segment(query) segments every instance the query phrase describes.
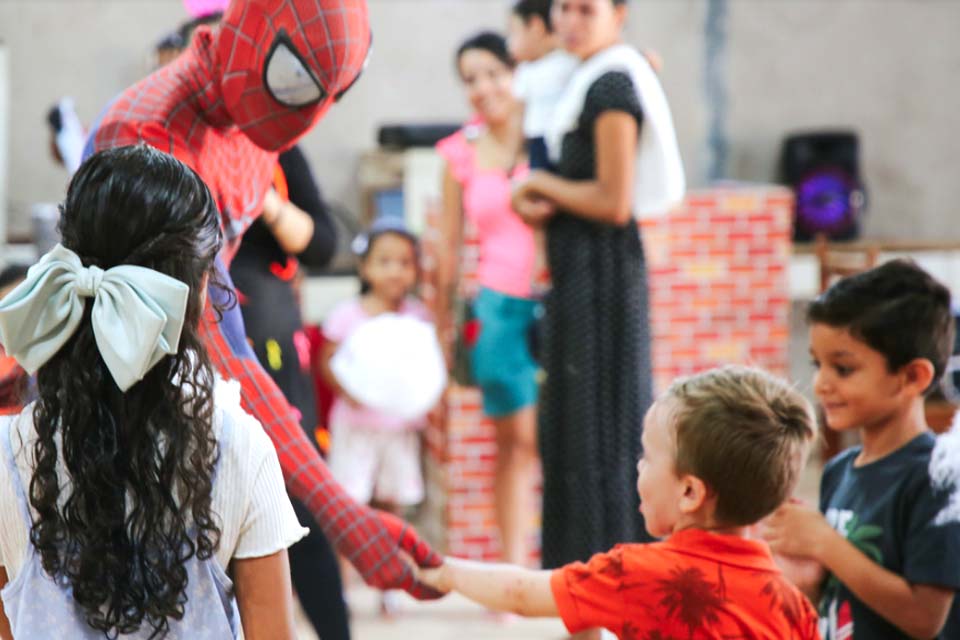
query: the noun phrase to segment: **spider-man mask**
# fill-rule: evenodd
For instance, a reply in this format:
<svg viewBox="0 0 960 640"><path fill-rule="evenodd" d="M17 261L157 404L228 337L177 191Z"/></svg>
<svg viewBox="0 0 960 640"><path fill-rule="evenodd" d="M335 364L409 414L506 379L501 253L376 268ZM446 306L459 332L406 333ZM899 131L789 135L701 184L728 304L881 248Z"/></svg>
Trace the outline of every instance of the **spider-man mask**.
<svg viewBox="0 0 960 640"><path fill-rule="evenodd" d="M366 62L371 42L366 0L233 0L223 16L217 42L217 49L222 71L221 86L225 106L239 128L258 146L273 151L289 148L320 119L333 102L339 99L357 80Z"/></svg>

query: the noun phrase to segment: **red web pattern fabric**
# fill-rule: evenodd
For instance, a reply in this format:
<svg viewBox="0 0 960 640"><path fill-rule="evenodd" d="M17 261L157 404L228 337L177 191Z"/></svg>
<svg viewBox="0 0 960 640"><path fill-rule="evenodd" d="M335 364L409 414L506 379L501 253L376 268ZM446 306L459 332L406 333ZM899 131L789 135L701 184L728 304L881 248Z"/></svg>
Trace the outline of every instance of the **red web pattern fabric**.
<svg viewBox="0 0 960 640"><path fill-rule="evenodd" d="M278 153L262 150L234 127L220 97L218 84L215 79L211 32L204 31L194 40L190 49L174 62L152 74L124 92L111 104L92 133L94 151L120 146L145 143L175 156L196 171L208 185L219 206L226 245L225 256L228 263L235 252L243 233L260 214L265 194L271 183Z"/></svg>
<svg viewBox="0 0 960 640"><path fill-rule="evenodd" d="M206 181L220 208L226 243L222 259L229 263L243 233L258 216L276 164L276 153L259 148L233 124L219 91L212 33L203 30L179 59L125 91L109 107L91 134L93 151L143 142L171 154L192 167ZM441 559L402 520L356 503L343 492L298 423L294 412L248 347L238 307L231 309L219 323L209 301L200 332L216 368L224 377L240 381L244 408L257 418L274 443L290 493L308 507L333 544L353 563L369 583L380 588L405 588L417 597L433 597L438 594L415 583L399 551L403 549L422 565L437 565ZM319 6L319 0L282 0L283 4Z"/></svg>
<svg viewBox="0 0 960 640"><path fill-rule="evenodd" d="M274 0L252 0L231 5L224 16L218 36L218 52L223 65L223 89L225 102L236 123L260 145L273 149L277 140L290 145L319 120L333 102L334 96L349 87L362 71L370 41L366 2L362 0L302 0L278 2ZM328 95L320 104L300 109L279 109L264 86L261 74L273 41L282 29L298 51L309 56L306 61Z"/></svg>

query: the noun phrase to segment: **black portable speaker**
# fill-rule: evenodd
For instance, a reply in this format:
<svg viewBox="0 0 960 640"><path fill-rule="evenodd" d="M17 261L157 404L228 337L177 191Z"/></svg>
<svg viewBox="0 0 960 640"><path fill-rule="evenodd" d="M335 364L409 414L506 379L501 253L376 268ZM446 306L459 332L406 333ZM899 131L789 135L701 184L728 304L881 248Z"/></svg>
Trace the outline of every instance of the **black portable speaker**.
<svg viewBox="0 0 960 640"><path fill-rule="evenodd" d="M819 234L823 234L830 240L853 240L859 235L861 218L866 210L865 188L860 174L859 155L860 144L856 133L846 131L825 131L794 134L786 138L782 146L780 165L780 180L795 191L794 240L809 241Z"/></svg>

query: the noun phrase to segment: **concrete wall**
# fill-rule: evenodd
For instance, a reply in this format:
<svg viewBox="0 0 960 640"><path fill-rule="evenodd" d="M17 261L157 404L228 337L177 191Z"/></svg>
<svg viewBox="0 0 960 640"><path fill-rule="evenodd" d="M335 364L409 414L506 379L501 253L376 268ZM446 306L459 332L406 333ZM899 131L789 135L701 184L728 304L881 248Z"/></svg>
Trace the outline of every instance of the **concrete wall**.
<svg viewBox="0 0 960 640"><path fill-rule="evenodd" d="M729 0L727 69L729 105L730 178L755 181L770 181L781 137L797 127L854 126L863 134L864 165L874 207L866 228L872 235L940 238L954 236L952 208L960 199L960 180L952 179L953 154L960 146L955 110L960 103L960 44L950 31L960 22L960 2L929 0ZM89 122L115 93L147 71L151 43L183 18L180 0L1 0L0 39L9 45L11 76L9 191L12 231L27 231L28 203L61 198L66 177L48 158L43 118L47 107L62 95L74 95L81 118ZM452 51L464 36L483 27L502 28L509 0L369 0L376 47L366 76L304 143L329 196L356 207L355 171L358 153L374 146L377 125L392 121L462 120L467 112L452 66ZM637 0L633 5L627 40L660 51L667 63L662 77L672 105L691 186L703 185L706 126L702 71L703 26L708 0Z"/></svg>
<svg viewBox="0 0 960 640"><path fill-rule="evenodd" d="M960 44L955 33L960 21L960 3L949 0L835 0L769 1L733 0L729 66L730 88L729 130L733 146L731 175L752 181L770 176L781 136L790 129L836 125L853 127L861 133L863 168L873 208L865 226L868 233L888 237L960 239L957 211L960 197L956 155L960 144L960 83Z"/></svg>

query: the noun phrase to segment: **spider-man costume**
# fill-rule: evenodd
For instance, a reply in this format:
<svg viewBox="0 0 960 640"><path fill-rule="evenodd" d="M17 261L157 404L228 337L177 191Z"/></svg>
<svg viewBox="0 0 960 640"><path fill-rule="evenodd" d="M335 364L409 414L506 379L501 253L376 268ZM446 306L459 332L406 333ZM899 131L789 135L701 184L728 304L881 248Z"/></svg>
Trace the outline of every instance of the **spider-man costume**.
<svg viewBox="0 0 960 640"><path fill-rule="evenodd" d="M226 267L235 252L243 233L260 214L264 196L271 184L279 150L292 146L358 78L364 66L371 39L365 0L234 0L216 30L201 28L180 58L123 92L108 107L91 133L86 154L108 148L144 142L172 154L199 172L218 202L226 244L217 265L224 281L230 283ZM438 595L415 582L399 551L404 550L422 565L437 565L441 559L406 524L392 516L357 504L343 492L300 427L290 406L261 366L247 343L240 310L234 305L219 322L209 301L200 332L221 375L241 381L244 407L260 421L275 444L290 493L308 507L333 544L355 565L368 583L380 588L404 588L420 598ZM211 288L212 303L230 294Z"/></svg>

